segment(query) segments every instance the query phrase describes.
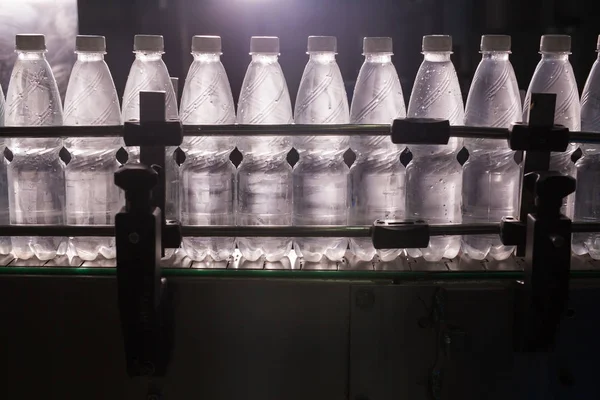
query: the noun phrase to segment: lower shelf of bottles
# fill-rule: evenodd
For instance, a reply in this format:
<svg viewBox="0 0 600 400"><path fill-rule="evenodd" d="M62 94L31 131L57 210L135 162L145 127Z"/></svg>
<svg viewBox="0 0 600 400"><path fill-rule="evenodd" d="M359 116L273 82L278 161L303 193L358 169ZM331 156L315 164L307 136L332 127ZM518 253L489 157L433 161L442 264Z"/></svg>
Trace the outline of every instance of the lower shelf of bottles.
<svg viewBox="0 0 600 400"><path fill-rule="evenodd" d="M525 263L523 258L513 256L505 260L473 260L465 256L433 262L403 256L389 262L373 261L369 262L357 261L349 253L342 262L308 263L296 257L294 253L278 262L267 262L263 261L251 262L243 259L238 251L229 260L217 263L196 262L191 260L181 251L177 251L172 256L162 260L163 275L171 276L221 277L315 279L492 279L506 278L511 279L522 279L522 273ZM65 255L45 262L37 259L19 260L8 255L0 257L0 275L89 275L94 276L115 274L116 260L106 260L84 261L76 258L70 261ZM600 260L593 260L590 256L572 256L571 269L574 277L591 277L600 278Z"/></svg>

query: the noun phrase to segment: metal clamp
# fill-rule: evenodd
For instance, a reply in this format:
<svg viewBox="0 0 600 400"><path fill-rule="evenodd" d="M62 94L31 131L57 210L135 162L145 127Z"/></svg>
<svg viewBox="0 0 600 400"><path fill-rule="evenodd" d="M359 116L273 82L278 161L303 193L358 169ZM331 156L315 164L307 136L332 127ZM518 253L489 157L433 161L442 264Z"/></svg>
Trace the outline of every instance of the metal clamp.
<svg viewBox="0 0 600 400"><path fill-rule="evenodd" d="M140 122L125 122L124 127L124 139L127 146L140 146L140 162L154 169L158 174L158 181L154 188L152 197L154 204L162 210L162 242L162 248L161 252L164 256L164 248L179 248L182 238L180 224L176 221L169 221L165 220L166 200L166 178L165 173L166 169L165 146L179 146L183 139L183 130L180 120L166 121L165 98L165 91L142 91L140 95Z"/></svg>
<svg viewBox="0 0 600 400"><path fill-rule="evenodd" d="M528 215L526 225L525 277L516 319L515 350L520 351L547 351L552 348L560 319L566 307L568 296L571 249L571 220L560 213L562 199L575 191L575 179L551 171L531 173L525 176L524 183L528 190L535 193L535 211Z"/></svg>
<svg viewBox="0 0 600 400"><path fill-rule="evenodd" d="M448 120L438 119L408 118L404 119L397 119L393 121L391 132L391 138L393 143L400 144L431 144L444 145L448 144L450 137L450 125Z"/></svg>

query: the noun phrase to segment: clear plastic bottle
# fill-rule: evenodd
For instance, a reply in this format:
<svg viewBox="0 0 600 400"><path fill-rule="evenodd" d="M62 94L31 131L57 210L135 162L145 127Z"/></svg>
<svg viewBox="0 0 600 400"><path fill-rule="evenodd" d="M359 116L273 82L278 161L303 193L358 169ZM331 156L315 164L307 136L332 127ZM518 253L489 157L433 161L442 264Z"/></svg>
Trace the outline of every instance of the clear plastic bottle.
<svg viewBox="0 0 600 400"><path fill-rule="evenodd" d="M162 91L166 92L165 108L167 120L178 119L178 114L176 98L166 65L162 59L164 52L164 41L161 35L136 35L134 39L134 46L135 60L131 67L124 92L122 108L123 121L139 121L140 116L139 103L139 91ZM178 176L179 168L175 161L173 154L177 147L167 147L166 152L166 187L167 193L165 214L167 218L176 218L178 214L177 208L178 204ZM139 162L139 147L128 147L129 157L129 162Z"/></svg>
<svg viewBox="0 0 600 400"><path fill-rule="evenodd" d="M7 161L1 152L0 167L0 224L8 225L10 223L8 193L7 170ZM10 254L11 248L11 241L10 237L0 237L0 254L5 255ZM0 88L0 126L4 126L5 102L4 96L1 86ZM4 152L5 146L4 140L0 140L0 151Z"/></svg>
<svg viewBox="0 0 600 400"><path fill-rule="evenodd" d="M122 145L121 138L66 138L65 146L72 156L65 169L67 223L74 225L101 225L114 223L114 217L124 202L122 192L114 183L114 173L119 167L115 154ZM101 36L77 36L76 41L77 60L72 70L65 98L64 109L64 124L89 126L94 125L121 125L121 116L119 102L112 77L104 58L106 51L105 38ZM106 258L114 258L116 254L114 238L86 237L70 238L68 253L70 257L76 256L84 260L95 260L99 254Z"/></svg>
<svg viewBox="0 0 600 400"><path fill-rule="evenodd" d="M329 137L300 136L294 138L294 146L299 153L300 158L293 170L293 224L298 226L317 225L346 225L348 214L348 168L342 156L349 146L348 137L341 136ZM295 124L349 124L349 110L348 101L341 72L335 58L337 50L337 38L330 36L310 36L308 40L307 52L310 58L302 76L295 105ZM320 262L323 256L333 261L341 261L349 244L346 238L296 238L293 245L298 256L309 262Z"/></svg>
<svg viewBox="0 0 600 400"><path fill-rule="evenodd" d="M463 167L462 208L462 223L498 222L504 216L518 216L520 168L514 159L514 152L503 142L481 139L465 139L464 144L469 152L469 158ZM467 100L465 112L465 126L508 128L512 122L521 122L522 113L519 90L515 74L509 59L512 37L504 35L483 35L481 41L482 59L474 75ZM463 252L473 259L481 260L489 256L499 261L508 258L515 249L511 246L504 246L497 235L474 235L463 237Z"/></svg>
<svg viewBox="0 0 600 400"><path fill-rule="evenodd" d="M11 224L35 224L60 225L65 223L65 193L64 164L58 156L64 141L60 138L39 139L25 138L13 138L6 141L14 157L8 166L9 205ZM5 121L6 126L51 126L62 125L63 117L61 101L56 82L45 56L46 51L44 35L16 35L16 49L18 57L13 69L7 93L7 99ZM22 259L28 259L34 256L42 260L52 259L60 252L64 251L65 238L55 237L12 237L12 250L15 257Z"/></svg>
<svg viewBox="0 0 600 400"><path fill-rule="evenodd" d="M462 141L452 137L447 145L413 145L409 147L414 157L406 168L406 218L411 219L425 219L429 224L461 223L460 203L462 180L462 169L456 158L456 152L462 148ZM450 36L442 35L423 36L423 48L424 60L419 69L411 95L407 115L412 118L440 118L449 120L451 125L461 125L464 120L464 107L460 88L455 69L450 58L452 51L452 40ZM407 249L407 253L412 257L422 257L428 261L438 261L442 258L455 258L460 249L460 236L448 236L446 237L431 237L428 248L422 249Z"/></svg>
<svg viewBox="0 0 600 400"><path fill-rule="evenodd" d="M405 167L401 164L399 156L404 147L395 144L387 137L351 136L350 144L357 157L350 170L351 198L349 217L349 225L368 225L379 219L404 219L405 195ZM352 124L390 124L394 118L405 118L406 112L402 89L397 72L391 60L393 53L392 39L385 37L365 37L363 44L363 51L365 59L358 76L352 102L350 119ZM382 261L391 261L403 253L400 249L375 250L370 239L351 238L350 243L350 250L360 260L371 261L377 253Z"/></svg>
<svg viewBox="0 0 600 400"><path fill-rule="evenodd" d="M584 156L578 160L576 164L577 189L575 194L574 221L600 222L600 144L583 144L581 148ZM593 65L581 96L581 130L588 132L600 132L600 55ZM574 233L572 247L574 253L580 255L589 254L593 259L600 260L600 233ZM600 51L600 36L598 37L597 51Z"/></svg>
<svg viewBox="0 0 600 400"><path fill-rule="evenodd" d="M292 170L285 157L290 149L290 138L285 136L270 136L268 137L245 137L238 140L238 148L243 154L243 160L237 170L237 188L238 192L236 221L239 226L260 225L292 225ZM250 49L252 60L246 72L239 99L237 121L241 124L291 124L293 120L290 97L284 75L278 62L279 48L279 37L252 37ZM237 244L244 258L250 261L257 261L262 255L269 262L279 261L289 253L291 246L291 238L272 237L268 238L237 238Z"/></svg>
<svg viewBox="0 0 600 400"><path fill-rule="evenodd" d="M182 145L186 158L180 169L181 184L180 188L181 222L185 225L234 225L235 173L235 166L229 161L229 155L235 146L232 137L185 137ZM183 124L205 125L235 124L235 110L231 89L226 72L221 62L221 38L217 36L194 36L192 40L192 54L194 58L188 73L182 95L180 117ZM234 238L199 238L185 237L183 241L183 247L187 255L194 261L225 261L231 256L235 248Z"/></svg>
<svg viewBox="0 0 600 400"><path fill-rule="evenodd" d="M528 122L531 93L553 93L557 95L555 110L555 123L566 126L570 131L580 131L581 115L578 89L575 77L569 58L571 47L571 37L567 35L545 35L541 37L540 49L541 59L536 68L529 86L523 107L523 121ZM577 148L577 144L571 143L565 153L553 153L550 162L550 169L566 175L575 176L575 166L571 159L572 154ZM568 217L573 217L574 194L564 199L563 211Z"/></svg>

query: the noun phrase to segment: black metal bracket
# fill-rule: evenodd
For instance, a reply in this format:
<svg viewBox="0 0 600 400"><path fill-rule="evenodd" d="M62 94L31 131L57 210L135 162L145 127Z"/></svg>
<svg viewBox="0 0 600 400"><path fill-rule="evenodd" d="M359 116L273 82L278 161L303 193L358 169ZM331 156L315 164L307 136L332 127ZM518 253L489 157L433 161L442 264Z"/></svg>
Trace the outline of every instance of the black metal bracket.
<svg viewBox="0 0 600 400"><path fill-rule="evenodd" d="M116 216L115 222L117 253L117 268L118 300L127 364L127 372L130 377L141 376L165 376L171 350L170 322L167 320L170 315L166 278L161 278L160 260L161 256L161 210L152 204L151 193L159 179L157 172L145 165L126 165L115 173L115 184L125 191L126 205Z"/></svg>
<svg viewBox="0 0 600 400"><path fill-rule="evenodd" d="M408 118L404 119L397 119L393 121L391 129L391 139L394 144L431 144L444 145L448 144L450 137L450 125L448 120L438 119Z"/></svg>
<svg viewBox="0 0 600 400"><path fill-rule="evenodd" d="M556 94L544 94L534 93L531 97L531 104L529 110L529 125L515 124L509 136L509 143L513 150L526 150L524 157L522 177L531 172L548 171L549 167L551 151L565 150L568 143L568 129L566 133L563 128L554 126L554 121L556 98ZM519 221L524 222L528 221L528 215L535 211L535 194L532 187L528 187L522 182L521 187ZM517 247L517 256L525 256L525 244L521 242ZM565 134L567 138L566 144L563 143ZM531 139L531 143L526 142Z"/></svg>
<svg viewBox="0 0 600 400"><path fill-rule="evenodd" d="M551 171L530 173L525 176L523 185L529 191L535 194L535 210L528 215L526 226L526 250L525 277L521 291L521 299L517 303L517 310L515 322L515 350L525 352L550 350L553 346L559 322L566 308L568 297L571 249L571 236L572 228L570 219L561 214L562 199L575 191L575 179Z"/></svg>
<svg viewBox="0 0 600 400"><path fill-rule="evenodd" d="M401 221L379 220L374 223L372 231L372 238L373 246L377 249L396 249L401 243L403 248L424 248L428 246L430 237L429 226L426 222L421 220L417 221Z"/></svg>
<svg viewBox="0 0 600 400"><path fill-rule="evenodd" d="M162 210L161 218L162 234L161 254L164 255L164 248L178 248L181 243L182 237L180 224L176 221L167 221L165 217L166 203L166 180L165 173L166 167L165 150L166 146L179 146L183 139L183 130L180 120L166 121L165 98L165 91L140 92L140 122L124 122L124 141L127 146L140 146L140 162L156 170L158 174L158 182L154 188L152 197L155 205Z"/></svg>

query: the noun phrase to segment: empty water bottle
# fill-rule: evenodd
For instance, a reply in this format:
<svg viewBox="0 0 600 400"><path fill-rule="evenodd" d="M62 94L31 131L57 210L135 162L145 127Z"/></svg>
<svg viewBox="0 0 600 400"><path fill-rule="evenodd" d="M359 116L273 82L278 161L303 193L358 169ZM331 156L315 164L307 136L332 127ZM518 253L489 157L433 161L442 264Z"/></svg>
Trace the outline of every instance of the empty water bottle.
<svg viewBox="0 0 600 400"><path fill-rule="evenodd" d="M292 225L292 170L286 159L287 152L291 149L289 136L269 136L267 137L246 137L238 139L238 147L244 158L238 169L237 178L238 193L236 223L241 226L258 225ZM278 62L279 48L279 37L252 37L250 53L253 57L244 79L239 99L237 121L241 124L289 124L293 122L291 104L287 86L282 70ZM269 238L238 238L238 246L244 258L251 261L256 261L263 255L267 261L279 261L288 254L291 248L291 238L271 237Z"/></svg>
<svg viewBox="0 0 600 400"><path fill-rule="evenodd" d="M405 167L401 164L399 156L404 147L393 143L388 136L351 136L350 144L357 157L350 171L351 199L349 218L349 225L369 225L378 219L404 219L405 195ZM402 89L396 70L391 60L393 53L392 38L366 37L363 43L363 51L365 59L358 76L351 106L351 124L390 124L394 118L405 118L406 112ZM382 261L391 261L402 253L400 249L375 250L370 239L351 238L350 243L350 250L360 260L371 261L377 253Z"/></svg>
<svg viewBox="0 0 600 400"><path fill-rule="evenodd" d="M293 224L301 226L314 225L346 225L348 209L348 168L342 156L349 146L348 136L330 136L326 137L300 136L293 139L293 143L300 157L293 170ZM295 124L349 124L349 110L348 101L341 72L335 58L337 50L337 39L331 36L310 36L307 51L310 57L303 74L300 84L295 106ZM324 255L332 261L340 261L343 257L348 245L346 238L296 238L293 245L298 256L309 262L319 262Z"/></svg>
<svg viewBox="0 0 600 400"><path fill-rule="evenodd" d="M14 157L8 166L8 176L10 219L11 224L31 224L62 225L65 220L65 195L64 164L58 156L64 142L59 138L38 139L28 138L12 138L6 141ZM44 35L16 35L16 49L18 56L13 69L8 89L5 119L6 126L48 126L63 125L63 116L60 95L51 69L45 57L46 49ZM18 258L27 259L35 256L42 260L50 260L65 249L60 245L66 242L63 237L12 237L13 255Z"/></svg>
<svg viewBox="0 0 600 400"><path fill-rule="evenodd" d="M7 162L2 152L0 162L0 224L7 225L10 223L9 210L8 193L7 170ZM11 242L10 237L0 237L0 254L5 255L10 254L11 248ZM4 126L5 101L3 92L0 86L0 126ZM5 146L4 139L0 143L0 151L4 152Z"/></svg>
<svg viewBox="0 0 600 400"><path fill-rule="evenodd" d="M123 203L123 194L114 183L114 173L119 167L116 157L116 153L122 144L121 138L67 138L64 143L72 158L65 169L67 223L74 225L98 225L113 224L115 215ZM121 125L121 119L119 103L113 80L104 58L106 49L104 36L77 36L76 41L77 60L72 70L65 98L64 109L64 125ZM94 260L99 254L106 258L114 258L116 254L114 238L84 237L70 238L68 253L70 257L77 256L83 260Z"/></svg>
<svg viewBox="0 0 600 400"><path fill-rule="evenodd" d="M456 153L462 146L462 141L452 137L447 145L410 145L413 157L406 170L406 216L410 219L423 219L432 224L461 223L460 201L462 181L462 169L456 158ZM412 118L438 118L449 120L451 125L461 125L464 120L464 109L461 92L455 69L450 58L452 51L452 40L450 36L442 35L423 36L423 47L424 60L419 69L410 98L407 115ZM460 236L449 236L447 237L431 237L428 248L422 249L407 249L408 254L412 257L423 256L426 261L439 261L442 257L455 258L460 249Z"/></svg>
<svg viewBox="0 0 600 400"><path fill-rule="evenodd" d="M234 225L235 173L235 168L228 158L235 145L232 137L185 137L182 145L186 158L180 169L180 180L181 222L185 225ZM216 125L235 123L235 112L231 89L226 72L221 62L221 38L217 36L194 36L192 40L192 52L194 59L191 65L186 79L182 97L180 117L183 124L199 125L203 124ZM223 261L228 259L235 249L234 238L199 238L185 237L183 241L183 247L187 255L195 261L205 261L207 266L211 261Z"/></svg>
<svg viewBox="0 0 600 400"><path fill-rule="evenodd" d="M576 162L577 191L575 195L574 220L589 222L600 222L600 144L583 144L581 148L584 156ZM581 99L581 127L582 131L600 132L600 59L597 59L593 65L583 91ZM594 259L600 259L600 233L574 233L572 247L574 253L579 255L588 254ZM597 50L600 50L600 36L598 40Z"/></svg>
<svg viewBox="0 0 600 400"><path fill-rule="evenodd" d="M464 144L469 152L469 158L463 167L462 208L462 223L474 223L499 222L503 216L518 216L520 169L514 158L514 152L508 147L506 142L482 139L465 139ZM521 121L522 113L519 90L514 71L509 59L512 37L503 35L483 35L481 41L482 59L475 73L467 100L465 112L465 126L509 128L511 123ZM474 235L463 237L463 252L473 259L481 260L488 256L500 260L508 258L513 253L514 247L504 246L497 235Z"/></svg>
<svg viewBox="0 0 600 400"><path fill-rule="evenodd" d="M541 39L540 47L541 59L536 68L529 86L523 107L523 121L528 122L531 97L532 93L556 93L556 101L554 122L567 127L572 131L579 131L581 120L579 96L576 80L569 59L571 47L571 37L567 35L543 35ZM550 170L556 171L566 175L575 176L575 166L571 159L572 154L577 148L577 144L571 143L566 152L552 154L550 164ZM573 216L574 195L570 195L564 200L563 211L569 218Z"/></svg>
<svg viewBox="0 0 600 400"><path fill-rule="evenodd" d="M122 111L124 121L140 121L140 91L162 91L166 92L165 106L166 120L178 119L178 114L176 98L166 65L163 61L164 45L163 37L159 35L136 35L134 39L134 46L135 60L132 64L126 84L123 98ZM165 214L167 218L176 218L178 214L177 210L178 202L178 172L179 168L175 161L174 154L176 147L167 147L166 152L166 207ZM139 147L128 147L129 161L139 161Z"/></svg>

